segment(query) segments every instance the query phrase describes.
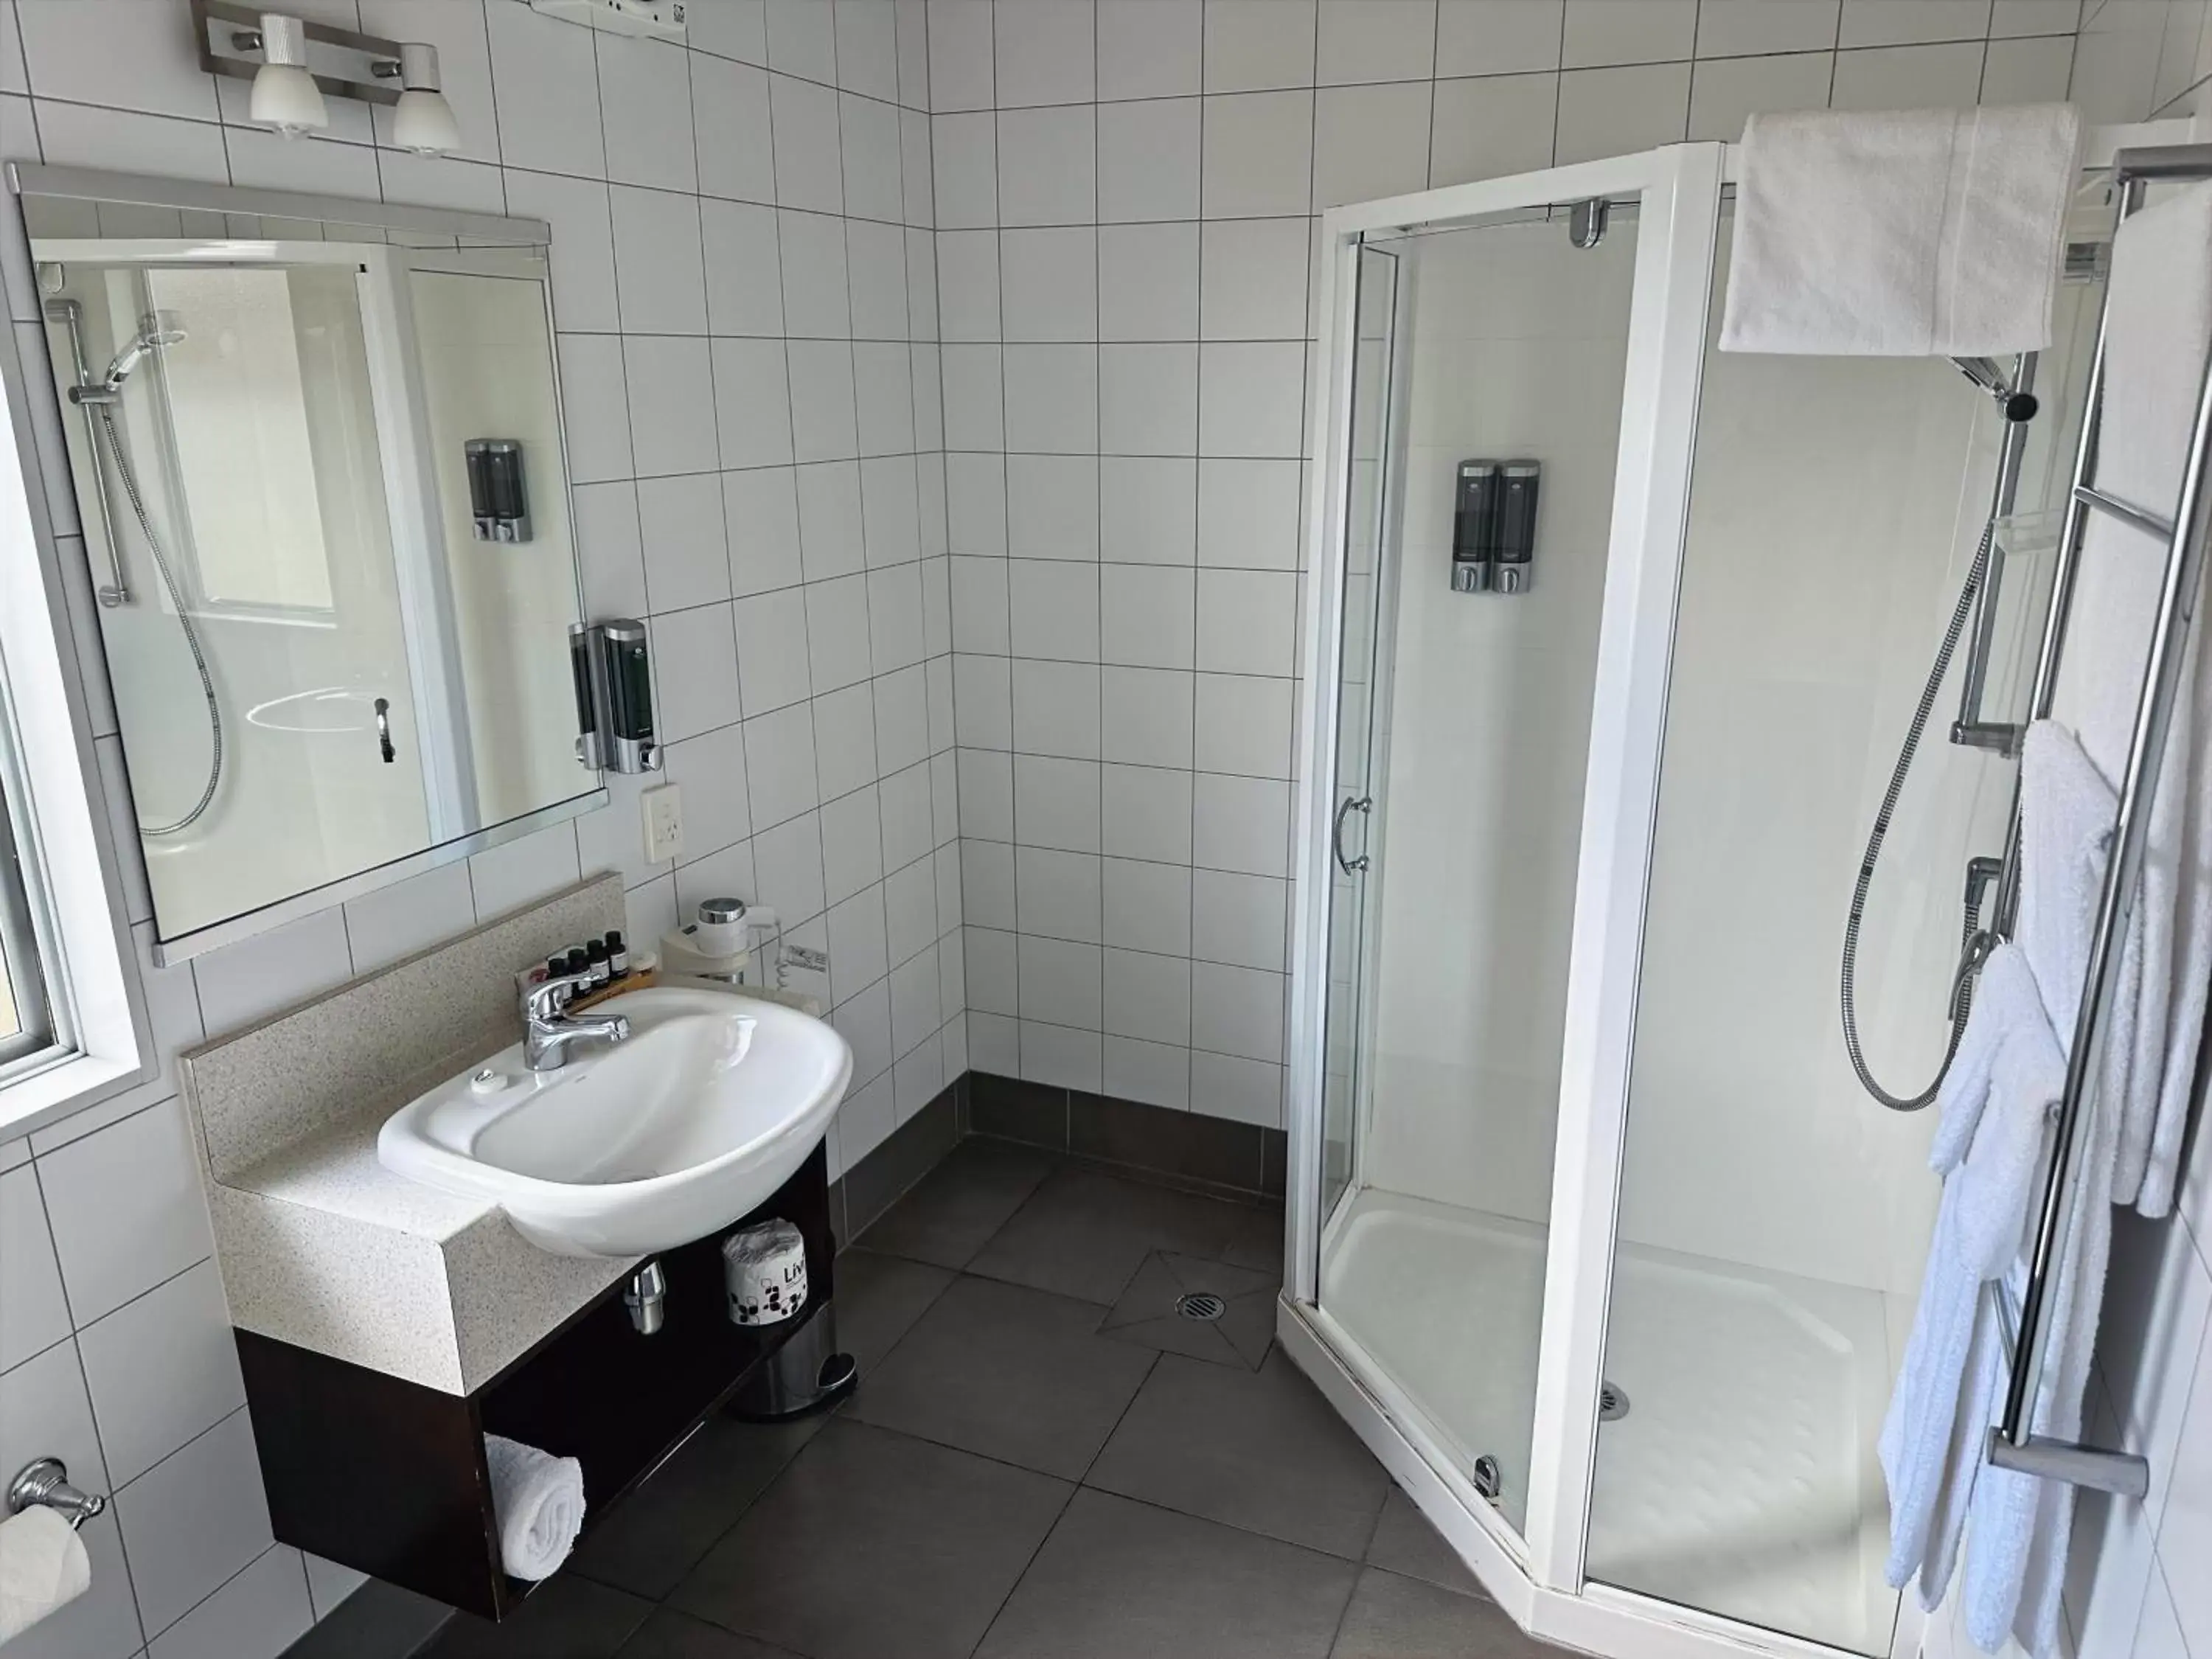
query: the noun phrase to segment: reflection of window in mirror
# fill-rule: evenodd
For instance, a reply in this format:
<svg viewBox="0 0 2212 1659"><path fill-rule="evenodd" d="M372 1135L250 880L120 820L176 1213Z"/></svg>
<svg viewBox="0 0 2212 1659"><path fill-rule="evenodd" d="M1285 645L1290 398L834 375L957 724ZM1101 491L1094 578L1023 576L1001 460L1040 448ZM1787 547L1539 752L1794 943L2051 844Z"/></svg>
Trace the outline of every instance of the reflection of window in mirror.
<svg viewBox="0 0 2212 1659"><path fill-rule="evenodd" d="M155 313L169 313L183 336L161 356L159 374L188 518L191 558L200 596L210 606L326 611L332 605L330 538L349 539L364 513L382 519L380 493L362 463L374 464L374 426L355 270L348 266L284 269L154 269L143 273Z"/></svg>

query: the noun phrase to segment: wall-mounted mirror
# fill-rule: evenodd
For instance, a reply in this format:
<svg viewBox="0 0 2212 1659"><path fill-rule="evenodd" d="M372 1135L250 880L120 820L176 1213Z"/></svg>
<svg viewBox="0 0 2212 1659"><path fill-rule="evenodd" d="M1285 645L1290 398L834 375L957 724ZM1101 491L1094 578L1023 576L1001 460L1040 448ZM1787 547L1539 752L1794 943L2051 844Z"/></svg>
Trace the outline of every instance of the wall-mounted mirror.
<svg viewBox="0 0 2212 1659"><path fill-rule="evenodd" d="M548 227L539 222L26 166L12 170L31 240L54 380L160 947L170 960L586 809L604 799L599 774L580 763L568 630L581 617L550 309Z"/></svg>

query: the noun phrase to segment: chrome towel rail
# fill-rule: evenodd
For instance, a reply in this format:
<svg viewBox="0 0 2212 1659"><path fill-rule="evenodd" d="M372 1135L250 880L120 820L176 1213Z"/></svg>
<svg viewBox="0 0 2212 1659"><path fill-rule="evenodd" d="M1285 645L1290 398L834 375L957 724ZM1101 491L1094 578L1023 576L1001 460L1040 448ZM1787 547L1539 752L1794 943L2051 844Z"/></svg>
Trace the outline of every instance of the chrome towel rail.
<svg viewBox="0 0 2212 1659"><path fill-rule="evenodd" d="M2171 542L2174 529L2173 525L2163 519L2120 501L2086 484L2076 483L2071 493L2082 505L2100 511L2159 540Z"/></svg>
<svg viewBox="0 0 2212 1659"><path fill-rule="evenodd" d="M2201 381L2187 462L2173 520L2168 523L2139 504L2120 501L2091 486L2101 422L2110 303L2100 325L2072 484L2058 546L2051 598L2033 684L2030 720L2050 716L2074 596L2084 523L2088 511L2102 512L2166 542L2166 554L2153 636L2120 790L2113 845L2103 884L2043 1193L2037 1211L2002 1413L1990 1437L1987 1457L1995 1466L2048 1480L2139 1497L2148 1489L2148 1465L2142 1457L2034 1434L2032 1425L2046 1371L2062 1249L2077 1200L2093 1081L2100 1073L2110 1006L2139 883L2149 819L2212 527L2212 489L2208 489L2208 451L2212 451L2212 360ZM2212 144L2120 151L2112 166L2123 220L2140 207L2147 181L2212 179ZM1999 893L1996 932L2008 936L2015 922L2019 895L2020 823L2015 810ZM2001 1283L1996 1289L2000 1315L2008 1314ZM2087 1201L2109 1202L2109 1194L2097 1193Z"/></svg>

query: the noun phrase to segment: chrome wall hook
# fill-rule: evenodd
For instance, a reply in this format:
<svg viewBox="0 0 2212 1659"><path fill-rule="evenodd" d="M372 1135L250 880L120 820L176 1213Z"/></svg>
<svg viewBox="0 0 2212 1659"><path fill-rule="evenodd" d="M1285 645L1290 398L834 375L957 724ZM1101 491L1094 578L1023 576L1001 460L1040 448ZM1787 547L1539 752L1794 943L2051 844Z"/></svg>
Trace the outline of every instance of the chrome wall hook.
<svg viewBox="0 0 2212 1659"><path fill-rule="evenodd" d="M65 1516L73 1529L106 1510L108 1499L103 1495L88 1493L68 1483L66 1467L58 1459L45 1456L22 1467L8 1485L6 1498L8 1511L13 1515L35 1504L55 1510Z"/></svg>

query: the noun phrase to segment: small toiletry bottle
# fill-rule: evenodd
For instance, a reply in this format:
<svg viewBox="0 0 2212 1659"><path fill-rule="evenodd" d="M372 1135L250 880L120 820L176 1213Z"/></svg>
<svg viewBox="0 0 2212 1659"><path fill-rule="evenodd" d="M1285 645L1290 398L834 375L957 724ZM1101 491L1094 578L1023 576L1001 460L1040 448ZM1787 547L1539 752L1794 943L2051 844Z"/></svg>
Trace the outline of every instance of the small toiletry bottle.
<svg viewBox="0 0 2212 1659"><path fill-rule="evenodd" d="M565 956L556 955L548 958L540 982L561 977L568 971Z"/></svg>
<svg viewBox="0 0 2212 1659"><path fill-rule="evenodd" d="M591 977L591 989L600 989L610 982L611 974L609 952L604 940L594 939L586 945L587 969Z"/></svg>
<svg viewBox="0 0 2212 1659"><path fill-rule="evenodd" d="M629 977L630 969L626 946L620 930L610 930L605 939L611 978L617 981Z"/></svg>
<svg viewBox="0 0 2212 1659"><path fill-rule="evenodd" d="M586 975L588 972L588 958L586 948L580 945L570 948L567 954L564 970L568 976Z"/></svg>

